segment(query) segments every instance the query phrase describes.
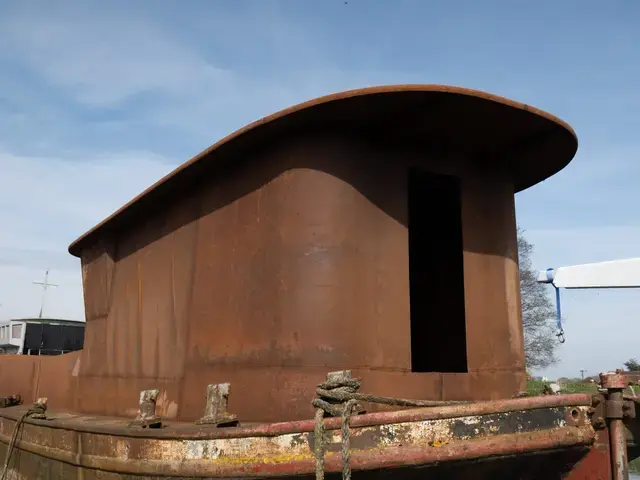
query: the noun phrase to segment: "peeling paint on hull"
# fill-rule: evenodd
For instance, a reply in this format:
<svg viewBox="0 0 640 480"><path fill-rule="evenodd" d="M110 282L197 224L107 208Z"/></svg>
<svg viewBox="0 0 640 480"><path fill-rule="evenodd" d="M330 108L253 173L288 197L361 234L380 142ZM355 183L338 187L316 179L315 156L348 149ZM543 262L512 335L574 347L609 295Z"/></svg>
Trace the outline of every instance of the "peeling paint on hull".
<svg viewBox="0 0 640 480"><path fill-rule="evenodd" d="M296 422L234 428L220 428L173 423L160 430L128 430L123 419L51 414L52 421L27 420L20 436L11 466L15 473L26 478L102 478L99 474L136 475L151 478L158 476L216 478L283 478L310 475L314 472L313 448L315 440L311 422ZM513 409L508 411L498 402L486 402L460 407L442 407L363 415L355 418L351 434L351 464L354 471L369 476L394 471L403 478L417 468L467 468L468 462L482 463L491 459L543 453L556 456L558 451L566 451L578 456L587 454L596 437L588 417L588 405L583 396L576 395L550 401L541 396L538 405L529 398L506 401ZM336 418L325 421L326 430L326 472L338 472L341 468L341 437ZM12 407L0 413L0 446L3 454L10 439L15 422L24 407Z"/></svg>

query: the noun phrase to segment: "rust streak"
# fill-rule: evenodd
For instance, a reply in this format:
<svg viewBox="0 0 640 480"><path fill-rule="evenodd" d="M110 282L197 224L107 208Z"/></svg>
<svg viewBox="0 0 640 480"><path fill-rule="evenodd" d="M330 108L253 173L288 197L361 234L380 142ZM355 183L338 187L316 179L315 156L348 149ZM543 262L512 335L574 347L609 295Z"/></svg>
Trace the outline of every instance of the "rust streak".
<svg viewBox="0 0 640 480"><path fill-rule="evenodd" d="M376 446L366 450L354 451L351 456L351 464L354 471L407 466L426 465L441 462L477 459L492 456L509 455L538 452L553 449L593 444L595 432L589 427L566 427L547 431L540 431L523 434L513 434L482 438L477 440L450 442L437 447L409 446L381 448ZM204 462L200 459L188 460L182 459L175 461L123 458L112 458L86 454L79 457L76 453L25 441L19 440L16 448L47 458L82 467L123 474L150 475L165 475L169 473L174 476L206 476L214 478L243 477L268 477L309 474L314 471L314 459L310 454L303 459L290 458L286 456L260 457L259 461L249 461L245 458L237 462L230 458L215 462ZM340 454L326 456L325 471L332 472L341 471ZM10 441L10 436L2 434L0 440L5 444Z"/></svg>

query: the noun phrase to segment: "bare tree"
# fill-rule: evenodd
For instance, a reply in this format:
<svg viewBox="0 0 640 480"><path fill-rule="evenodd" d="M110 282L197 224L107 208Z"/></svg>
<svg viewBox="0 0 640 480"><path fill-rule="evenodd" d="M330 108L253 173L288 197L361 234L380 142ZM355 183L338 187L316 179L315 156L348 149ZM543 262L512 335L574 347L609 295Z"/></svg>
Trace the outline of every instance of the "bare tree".
<svg viewBox="0 0 640 480"><path fill-rule="evenodd" d="M520 281L526 364L528 369L541 369L557 363L559 359L554 355L558 344L555 329L556 311L548 295L548 288L543 284L537 282L537 271L532 268L531 257L534 248L532 244L528 242L524 236L524 231L518 227L518 246Z"/></svg>

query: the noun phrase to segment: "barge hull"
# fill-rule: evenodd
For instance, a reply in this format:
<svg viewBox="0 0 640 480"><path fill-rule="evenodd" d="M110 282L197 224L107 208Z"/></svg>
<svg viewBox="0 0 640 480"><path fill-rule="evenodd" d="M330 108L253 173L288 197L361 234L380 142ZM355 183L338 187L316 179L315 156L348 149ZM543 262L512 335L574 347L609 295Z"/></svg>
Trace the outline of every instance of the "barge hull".
<svg viewBox="0 0 640 480"><path fill-rule="evenodd" d="M597 447L598 434L589 420L590 398L586 394L516 399L501 401L368 414L354 417L350 431L350 466L357 478L511 478L590 478L567 476L575 466L587 461ZM124 419L49 412L46 420L25 419L8 466L17 478L144 478L314 478L316 438L313 421L222 428L174 422L157 429L138 429L129 427ZM342 468L340 418L325 419L325 470L328 478L339 476ZM0 455L4 456L17 422L26 407L5 408L0 414Z"/></svg>

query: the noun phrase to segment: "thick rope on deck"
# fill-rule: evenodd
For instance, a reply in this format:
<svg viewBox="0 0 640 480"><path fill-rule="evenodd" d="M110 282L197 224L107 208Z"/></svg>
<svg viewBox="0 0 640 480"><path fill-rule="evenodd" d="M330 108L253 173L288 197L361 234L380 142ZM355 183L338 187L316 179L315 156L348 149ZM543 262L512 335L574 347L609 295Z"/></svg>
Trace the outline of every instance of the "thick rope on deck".
<svg viewBox="0 0 640 480"><path fill-rule="evenodd" d="M342 418L341 438L342 444L341 454L342 458L342 480L351 480L350 453L350 418L355 413L365 413L358 402L364 402L406 407L430 407L469 403L469 402L420 400L376 396L356 392L362 382L358 379L351 378L350 371L329 373L326 381L318 385L316 393L319 397L312 400L312 404L316 409L314 435L314 451L316 480L324 480L324 459L326 443L324 424L325 415Z"/></svg>
<svg viewBox="0 0 640 480"><path fill-rule="evenodd" d="M17 439L21 427L25 419L32 416L41 417L46 413L46 406L42 404L36 403L20 416L16 422L14 428L11 440L7 448L3 470L0 476L0 480L5 480L7 475L10 461Z"/></svg>

